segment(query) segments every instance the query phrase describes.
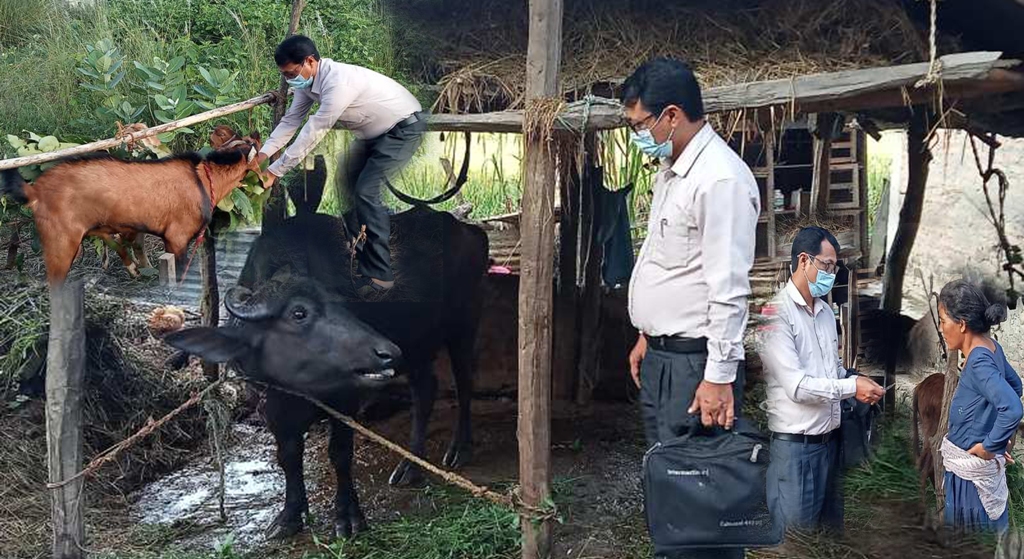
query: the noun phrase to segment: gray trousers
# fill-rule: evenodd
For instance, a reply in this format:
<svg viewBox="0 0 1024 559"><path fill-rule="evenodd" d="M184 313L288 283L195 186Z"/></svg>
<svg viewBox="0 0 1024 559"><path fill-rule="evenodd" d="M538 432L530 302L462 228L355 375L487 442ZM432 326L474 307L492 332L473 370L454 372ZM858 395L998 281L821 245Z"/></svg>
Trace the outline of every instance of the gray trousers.
<svg viewBox="0 0 1024 559"><path fill-rule="evenodd" d="M840 457L841 443L837 437L827 443L821 444L811 444L773 439L770 448L771 460L767 474L767 495L769 507L781 513L787 529L814 530L821 528L839 534L843 532L844 512Z"/></svg>
<svg viewBox="0 0 1024 559"><path fill-rule="evenodd" d="M700 422L700 416L688 414L688 410L693 401L696 390L703 377L707 356L706 352L680 354L648 349L641 365L641 382L640 401L648 446L676 437ZM744 557L744 549L693 549L677 555L673 559L727 559ZM744 365L741 361L738 367L736 380L733 384L736 418L740 413L743 399Z"/></svg>
<svg viewBox="0 0 1024 559"><path fill-rule="evenodd" d="M366 242L359 256L357 274L385 281L393 281L389 250L390 226L389 213L382 200L381 193L385 178L391 178L409 162L419 147L426 129L426 113L418 113L422 118L414 124L405 125L400 123L387 132L373 139L354 141L349 152L346 176L348 187L352 195L353 210L346 214L346 225L353 236L358 235L362 225L366 226Z"/></svg>

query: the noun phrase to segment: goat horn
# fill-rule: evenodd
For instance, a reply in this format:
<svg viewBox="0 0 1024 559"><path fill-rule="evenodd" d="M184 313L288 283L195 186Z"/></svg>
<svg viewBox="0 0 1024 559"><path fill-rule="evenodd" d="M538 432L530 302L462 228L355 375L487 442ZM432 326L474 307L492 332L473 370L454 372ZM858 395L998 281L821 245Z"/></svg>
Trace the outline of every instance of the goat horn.
<svg viewBox="0 0 1024 559"><path fill-rule="evenodd" d="M228 290L224 301L226 309L235 317L244 321L256 321L263 320L271 316L271 312L265 302L254 300L253 292L247 288L242 286L235 286Z"/></svg>

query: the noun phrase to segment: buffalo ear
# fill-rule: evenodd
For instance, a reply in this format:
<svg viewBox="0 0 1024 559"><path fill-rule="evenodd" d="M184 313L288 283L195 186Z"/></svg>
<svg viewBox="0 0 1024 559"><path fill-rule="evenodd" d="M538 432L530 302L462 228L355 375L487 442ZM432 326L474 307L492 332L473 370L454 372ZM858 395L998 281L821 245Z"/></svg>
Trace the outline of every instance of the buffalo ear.
<svg viewBox="0 0 1024 559"><path fill-rule="evenodd" d="M208 361L219 363L230 361L253 349L245 340L226 329L220 328L199 327L180 330L169 334L163 337L164 342L175 348L200 357Z"/></svg>

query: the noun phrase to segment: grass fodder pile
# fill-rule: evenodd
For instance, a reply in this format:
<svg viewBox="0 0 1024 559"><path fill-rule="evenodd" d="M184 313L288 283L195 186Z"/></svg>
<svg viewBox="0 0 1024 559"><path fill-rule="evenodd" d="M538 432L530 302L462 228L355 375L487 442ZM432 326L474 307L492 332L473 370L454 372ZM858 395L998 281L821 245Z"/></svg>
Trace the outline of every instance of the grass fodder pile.
<svg viewBox="0 0 1024 559"><path fill-rule="evenodd" d="M47 479L45 411L43 370L35 366L45 364L49 308L47 290L39 284L9 288L0 298L0 305L5 311L0 327L4 348L0 363L8 388L0 402L0 527L0 557L38 557L48 548L50 536L50 509ZM84 457L86 461L132 434L145 424L175 408L204 384L201 373L193 369L173 374L160 369L170 350L149 334L145 326L145 313L127 303L89 294L86 298L87 360L83 409ZM200 407L187 411L157 433L124 452L114 463L101 468L95 476L86 478L86 521L91 545L119 544L128 535L127 494L146 481L183 463L197 445L205 440L206 418ZM33 348L38 353L12 354L11 348ZM20 362L24 365L16 378L10 374Z"/></svg>
<svg viewBox="0 0 1024 559"><path fill-rule="evenodd" d="M916 62L927 59L926 35L911 22L900 4L875 0L743 0L680 2L645 0L626 3L607 0L568 0L565 7L560 74L563 92L585 92L597 84L616 84L652 56L669 55L691 62L703 87L723 85L876 65ZM525 66L528 32L527 4L494 0L472 2L447 0L414 0L389 3L404 23L402 41L415 46L413 64L423 82L441 85L435 111L458 112L523 108L525 97ZM940 35L940 52L948 52L953 40Z"/></svg>

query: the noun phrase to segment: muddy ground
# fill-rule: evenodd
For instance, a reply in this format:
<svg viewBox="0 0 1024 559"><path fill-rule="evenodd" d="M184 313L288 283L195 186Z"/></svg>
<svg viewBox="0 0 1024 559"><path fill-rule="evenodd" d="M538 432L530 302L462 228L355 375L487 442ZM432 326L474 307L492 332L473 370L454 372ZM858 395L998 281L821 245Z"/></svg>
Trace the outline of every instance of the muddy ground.
<svg viewBox="0 0 1024 559"><path fill-rule="evenodd" d="M133 520L169 526L181 535L174 545L189 549L208 548L234 533L234 549L250 557L298 557L316 549L310 534L328 538L334 480L326 455L326 429L320 428L311 433L305 462L314 526L286 544L268 542L261 532L283 504L283 477L275 465L271 439L255 417L234 427L236 439L227 452L227 523L218 522L215 470L206 457L131 496ZM556 526L554 557L579 559L650 557L643 516L639 473L644 446L637 406L627 403L597 403L584 409L560 405L554 410L552 460L556 498L565 523ZM860 557L905 559L909 557L992 557L992 549L970 542L942 545L943 536L925 528L923 503L912 500L861 495L847 502L847 536L839 541L793 536L782 548L749 553L753 557ZM389 488L386 481L398 458L358 437L354 473L369 522L378 526L401 518L430 515L436 506L430 490ZM516 410L514 401L474 401L475 453L474 462L461 473L480 484L502 486L517 478ZM455 419L455 403L444 400L437 405L429 433L428 455L436 463L443 453ZM402 413L373 427L396 441L406 441L409 422L408 413Z"/></svg>

